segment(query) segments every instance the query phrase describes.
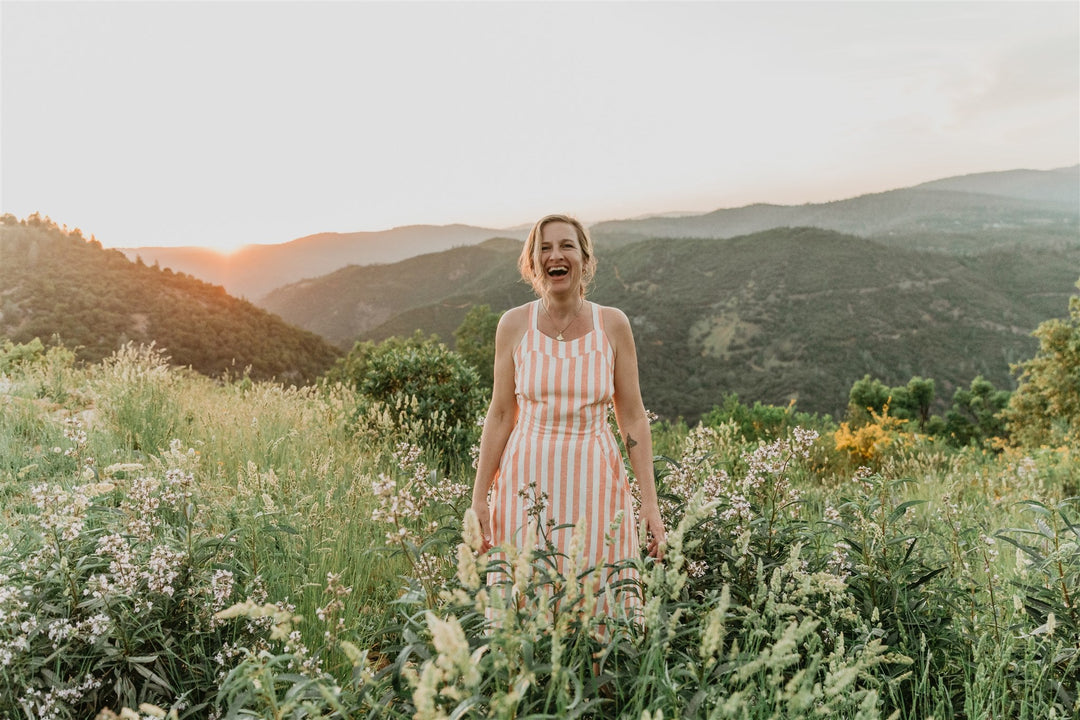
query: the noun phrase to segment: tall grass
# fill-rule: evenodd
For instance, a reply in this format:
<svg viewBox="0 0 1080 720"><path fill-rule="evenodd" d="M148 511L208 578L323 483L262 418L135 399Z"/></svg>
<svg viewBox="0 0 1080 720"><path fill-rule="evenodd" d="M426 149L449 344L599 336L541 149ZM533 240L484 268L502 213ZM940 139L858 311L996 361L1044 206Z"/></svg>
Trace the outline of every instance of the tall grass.
<svg viewBox="0 0 1080 720"><path fill-rule="evenodd" d="M357 416L370 404L342 386L297 389L239 379L219 383L169 366L154 349L127 347L99 366L75 367L68 353L21 346L4 348L0 391L0 717L60 718L126 715L192 717L319 717L946 718L1066 718L1080 713L1080 513L1076 499L1080 468L1071 448L954 450L898 432L871 461L853 462L824 423L812 430L783 426L775 436L759 438L728 418L700 427L666 423L657 428L657 477L672 541L665 562L633 561L639 581L601 589L568 558L563 575L543 539L497 563L478 553L475 523L465 518L470 482L467 457L446 477L445 458L424 457L406 428L378 416Z"/></svg>

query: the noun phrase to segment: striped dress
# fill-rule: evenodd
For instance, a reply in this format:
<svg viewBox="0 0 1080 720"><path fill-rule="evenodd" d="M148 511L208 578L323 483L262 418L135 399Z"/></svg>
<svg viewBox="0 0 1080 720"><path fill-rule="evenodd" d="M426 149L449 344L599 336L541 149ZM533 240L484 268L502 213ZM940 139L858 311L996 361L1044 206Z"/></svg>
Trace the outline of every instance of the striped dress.
<svg viewBox="0 0 1080 720"><path fill-rule="evenodd" d="M516 422L505 447L493 485L490 506L493 545L511 543L521 546L520 538L530 520L537 519L550 544L564 554L569 550L572 529L561 525L583 526L585 533L580 568L599 567L638 556L639 543L631 492L618 445L607 421L614 390L614 351L603 329L600 307L590 302L594 329L580 338L560 342L540 332L537 327L540 300L531 304L529 327L513 353L517 407ZM637 574L626 571L612 579L604 568L600 572L601 587L616 579L635 578ZM628 609L639 604L635 595L627 594L621 602ZM596 613L610 611L602 595ZM621 512L622 524L612 533L611 524ZM563 570L564 559L559 557L559 570Z"/></svg>

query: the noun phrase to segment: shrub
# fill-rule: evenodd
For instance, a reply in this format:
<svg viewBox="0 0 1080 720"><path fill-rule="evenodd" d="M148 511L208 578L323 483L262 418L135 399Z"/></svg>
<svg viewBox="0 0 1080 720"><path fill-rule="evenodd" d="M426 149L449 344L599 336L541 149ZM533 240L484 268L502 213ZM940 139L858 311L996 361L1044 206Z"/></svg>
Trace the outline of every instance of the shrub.
<svg viewBox="0 0 1080 720"><path fill-rule="evenodd" d="M1069 444L1073 447L1080 447L1080 296L1073 296L1069 302L1069 318L1065 320L1052 319L1041 324L1034 333L1041 345L1034 358L1013 367L1014 372L1019 373L1019 385L1005 413L1006 424L1016 441L1026 446Z"/></svg>
<svg viewBox="0 0 1080 720"><path fill-rule="evenodd" d="M393 338L377 345L359 342L335 370L332 379L340 378L354 386L366 398L356 413L357 421L380 434L388 426L397 441L415 444L434 457L442 468L458 467L464 463L479 433L478 421L486 407L486 395L481 386L476 371L458 355L433 338L425 339L419 333L408 340Z"/></svg>
<svg viewBox="0 0 1080 720"><path fill-rule="evenodd" d="M180 717L206 717L218 684L245 648L265 647L270 623L263 621L237 623L214 614L243 596L242 587L257 588L257 580L239 557L232 539L203 532L192 471L198 456L175 447L158 460L157 472L136 464L113 465L97 472L90 458L83 457L77 480L67 483L46 479L33 485L6 535L0 536L0 692L0 716L83 720L103 708L137 707L142 702L173 708Z"/></svg>
<svg viewBox="0 0 1080 720"><path fill-rule="evenodd" d="M167 357L153 346L138 346L129 342L97 366L93 383L101 418L121 440L125 448L151 455L166 449L176 435L177 423L180 413L173 388L178 375L170 370Z"/></svg>

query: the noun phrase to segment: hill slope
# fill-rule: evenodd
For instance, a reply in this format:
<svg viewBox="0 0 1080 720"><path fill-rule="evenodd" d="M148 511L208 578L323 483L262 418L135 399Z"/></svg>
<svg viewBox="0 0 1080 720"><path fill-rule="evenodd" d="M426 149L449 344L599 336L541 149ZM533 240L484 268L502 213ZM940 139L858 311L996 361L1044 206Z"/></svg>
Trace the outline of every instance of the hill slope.
<svg viewBox="0 0 1080 720"><path fill-rule="evenodd" d="M496 298L496 304L507 306L532 294L523 284L516 293L507 287L507 279L513 279L521 243L510 239L493 239L483 243L415 257L391 265L349 266L328 275L279 288L265 297L261 305L294 324L317 333L343 348L350 347L358 337L365 336L386 323L400 327L400 331L379 334L409 335L417 328L430 329L427 320L409 328L398 316L421 307L426 315L437 314L440 306L450 303L450 318L463 316L470 303L467 298L482 296ZM447 328L442 324L429 330L448 338Z"/></svg>
<svg viewBox="0 0 1080 720"><path fill-rule="evenodd" d="M812 228L776 229L728 240L647 241L612 254L597 278L594 299L623 308L632 319L640 346L642 383L658 413L692 416L711 407L723 392L738 392L744 399L783 404L794 398L803 410L842 413L852 381L869 373L897 385L916 375L937 379L939 397L947 397L980 373L1000 387L1012 387L1009 364L1030 357L1037 345L1029 333L1046 317L1063 315L1080 267L1080 247L1066 257L1055 251L958 258L894 248L859 238Z"/></svg>
<svg viewBox="0 0 1080 720"><path fill-rule="evenodd" d="M599 267L590 299L622 308L632 320L639 347L643 393L650 408L666 416L697 417L731 391L746 399L782 404L796 398L801 409L834 413L842 412L851 384L867 372L897 385L916 375L936 378L943 398L981 373L1000 387L1011 387L1009 364L1029 357L1037 346L1030 334L1044 318L1064 315L1080 266L1080 249L997 250L970 257L954 257L897 248L853 236L812 228L785 228L729 239L657 239L601 250ZM532 298L531 290L518 279L514 262L521 243L506 242L434 254L379 268L348 268L330 276L285 288L269 297L285 318L348 345L356 336L376 340L421 328L449 340L471 305L486 303L498 312Z"/></svg>
<svg viewBox="0 0 1080 720"><path fill-rule="evenodd" d="M158 344L175 363L213 376L228 371L238 374L250 365L252 378L307 382L316 378L332 365L339 353L318 336L286 324L283 320L245 301L229 296L224 289L187 276L129 261L121 252L104 249L79 235L65 233L49 221L34 217L22 222L7 214L0 224L0 335L21 343L38 337L47 342L55 333L84 360L98 361L128 341Z"/></svg>
<svg viewBox="0 0 1080 720"><path fill-rule="evenodd" d="M163 248L145 247L122 250L128 257L193 275L208 282L222 285L232 294L257 301L275 288L310 277L320 276L351 264L373 264L394 262L417 255L440 251L463 245L472 245L507 232L463 225L433 226L417 225L376 232L320 233L277 245L249 245L228 256L202 248ZM523 239L527 231L510 235Z"/></svg>

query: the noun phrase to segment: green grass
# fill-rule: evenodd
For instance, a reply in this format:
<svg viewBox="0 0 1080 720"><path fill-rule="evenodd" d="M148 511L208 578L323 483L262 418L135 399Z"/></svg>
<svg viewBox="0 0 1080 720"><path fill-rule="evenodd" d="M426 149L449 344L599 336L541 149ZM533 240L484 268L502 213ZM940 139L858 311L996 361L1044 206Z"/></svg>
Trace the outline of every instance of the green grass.
<svg viewBox="0 0 1080 720"><path fill-rule="evenodd" d="M220 382L166 367L154 352L128 348L103 365L83 367L44 351L4 368L0 401L0 716L84 718L149 702L181 717L278 717L889 718L1075 717L1080 676L1080 542L1075 448L958 450L897 431L865 470L834 445L832 421L818 420L816 439L782 423L759 440L754 426L717 416L716 426L656 425L657 474L672 543L664 565L640 561L642 618L594 614L588 575L561 577L548 570L550 553L543 548L506 568L518 588L509 600L471 571L485 561L469 546L462 518L471 484L470 470L446 478L432 460L408 451L413 438L376 418L356 419L360 397L342 386L298 389L247 381Z"/></svg>

